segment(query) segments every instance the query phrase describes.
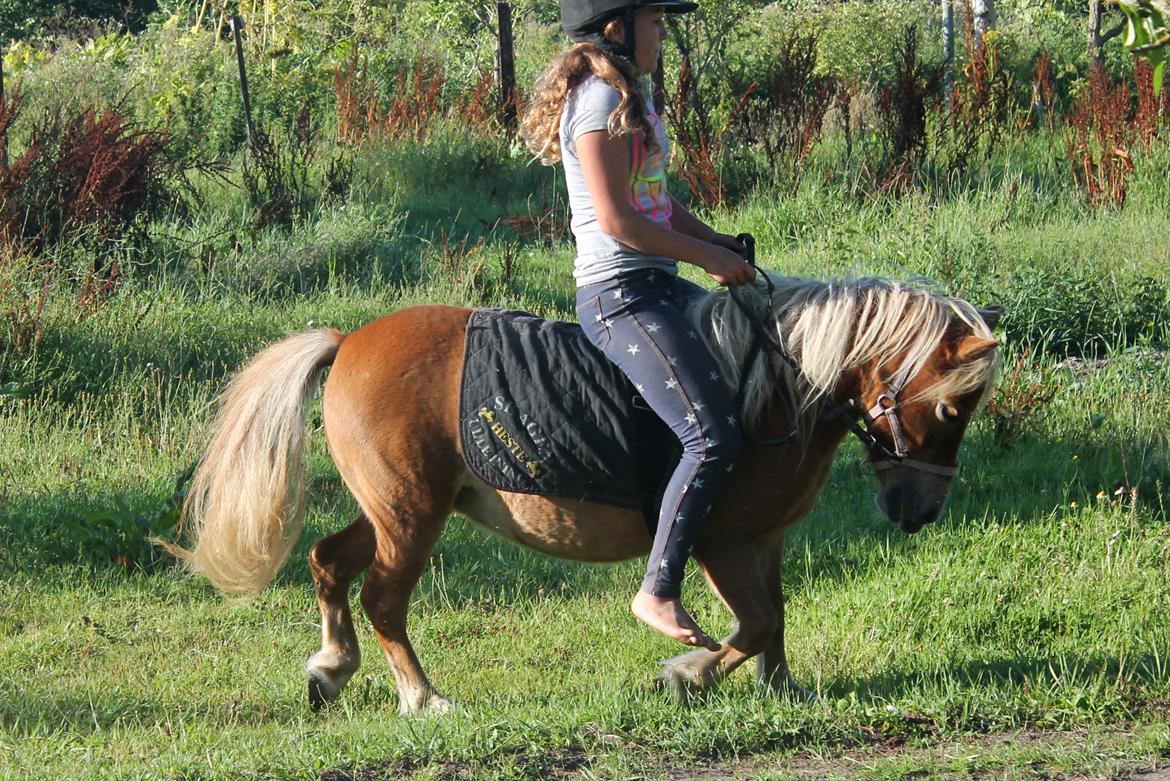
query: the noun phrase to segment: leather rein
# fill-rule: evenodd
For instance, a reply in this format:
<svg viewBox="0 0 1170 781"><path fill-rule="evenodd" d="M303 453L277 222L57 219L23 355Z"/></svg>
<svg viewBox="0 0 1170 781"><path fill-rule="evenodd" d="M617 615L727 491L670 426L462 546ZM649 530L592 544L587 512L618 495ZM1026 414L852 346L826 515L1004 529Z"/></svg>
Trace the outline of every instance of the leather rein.
<svg viewBox="0 0 1170 781"><path fill-rule="evenodd" d="M898 467L906 467L944 477L954 477L958 465L942 465L911 458L897 412L899 395L904 389L904 385L887 387L872 406L863 411L858 399L850 398L842 404L828 395L823 402L830 408L822 418L827 421L838 420L877 458L869 461L876 472ZM778 357L798 375L803 374L799 364L783 344L775 339L759 317L742 301L733 288L728 287L730 297L752 325L753 337L744 361L736 401L736 409L741 409L748 376L754 364L765 349ZM757 443L769 446L785 446L797 438L796 406L789 391L779 393L791 426L787 434L774 438L760 438L749 434ZM746 248L745 258L765 280L767 288L767 312L771 313L775 286L768 274L755 263L755 238L746 232L735 236ZM874 433L873 425L883 418L886 422L892 441L892 447Z"/></svg>

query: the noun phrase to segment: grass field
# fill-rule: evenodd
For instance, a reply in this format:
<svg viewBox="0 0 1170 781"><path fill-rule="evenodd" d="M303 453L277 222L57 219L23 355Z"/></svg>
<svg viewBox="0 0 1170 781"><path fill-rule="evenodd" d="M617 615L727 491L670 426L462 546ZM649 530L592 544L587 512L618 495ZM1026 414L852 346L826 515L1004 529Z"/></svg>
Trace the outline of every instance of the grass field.
<svg viewBox="0 0 1170 781"><path fill-rule="evenodd" d="M571 248L486 229L500 216L541 213L530 196L554 174L504 159L494 175L452 178L450 170L472 170L456 148L429 157L387 153L361 162L356 198L324 208L292 228L232 242L243 209L236 195L213 197L202 215L158 227L150 258L106 303L81 315L74 289L64 284L45 308L44 339L34 352L0 351L0 773L4 778L417 778L964 778L1105 777L1170 763L1170 517L1170 372L1165 325L1170 307L1170 201L1158 175L1136 184L1126 209L1088 212L1052 171L992 176L956 193L868 201L812 175L793 193L762 193L712 218L723 230L754 232L765 264L790 274L922 276L977 303L1006 305L1005 374L993 413L979 417L967 438L948 510L937 524L910 538L879 516L855 445L847 442L816 510L789 537L785 570L789 658L798 679L819 696L811 705L765 698L744 669L715 693L678 705L653 687L658 662L678 649L636 623L626 608L642 565L571 566L508 545L453 516L414 599L410 632L436 686L461 708L443 719L398 717L393 679L364 618L358 621L365 664L333 708L309 713L301 664L318 648L317 614L304 554L313 540L349 522L357 508L337 477L319 433L311 440L307 529L288 567L253 604L233 605L151 553L141 538L196 455L222 378L264 344L313 324L349 329L399 307L424 301L523 307L551 317L572 317ZM710 631L727 631L731 618L692 572L686 598ZM1044 345L1088 344L1099 358L1064 362Z"/></svg>

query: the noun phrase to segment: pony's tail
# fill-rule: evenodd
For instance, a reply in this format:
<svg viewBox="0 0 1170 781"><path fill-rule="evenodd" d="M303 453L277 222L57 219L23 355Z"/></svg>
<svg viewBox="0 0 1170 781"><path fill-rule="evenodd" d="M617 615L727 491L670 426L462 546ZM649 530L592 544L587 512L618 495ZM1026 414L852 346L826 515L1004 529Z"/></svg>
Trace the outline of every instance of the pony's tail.
<svg viewBox="0 0 1170 781"><path fill-rule="evenodd" d="M190 550L161 540L152 540L208 579L221 593L246 598L256 596L274 577L288 557L301 531L304 467L302 453L305 430L305 408L317 392L323 372L332 363L345 336L336 330L324 329L292 336L270 347L253 358L228 385L213 425L211 440L193 476L178 527L179 535L186 527L194 544Z"/></svg>

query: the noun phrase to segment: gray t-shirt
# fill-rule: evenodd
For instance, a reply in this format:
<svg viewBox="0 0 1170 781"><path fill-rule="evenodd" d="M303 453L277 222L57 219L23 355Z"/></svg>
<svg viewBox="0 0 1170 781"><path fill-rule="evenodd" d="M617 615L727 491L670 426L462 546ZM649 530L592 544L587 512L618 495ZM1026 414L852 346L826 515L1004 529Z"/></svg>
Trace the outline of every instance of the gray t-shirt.
<svg viewBox="0 0 1170 781"><path fill-rule="evenodd" d="M677 272L677 265L674 259L643 254L601 231L583 176L575 144L576 139L588 132L607 132L609 116L620 103L619 92L596 76L590 76L567 95L560 123L560 144L572 217L571 226L577 244L577 254L573 273L578 286L611 279L622 271L644 268L664 269L673 274ZM658 142L658 150L649 150L639 134L627 134L631 147L630 203L640 214L669 227L672 208L665 177L665 163L669 149L665 132L651 101L647 98L648 117Z"/></svg>

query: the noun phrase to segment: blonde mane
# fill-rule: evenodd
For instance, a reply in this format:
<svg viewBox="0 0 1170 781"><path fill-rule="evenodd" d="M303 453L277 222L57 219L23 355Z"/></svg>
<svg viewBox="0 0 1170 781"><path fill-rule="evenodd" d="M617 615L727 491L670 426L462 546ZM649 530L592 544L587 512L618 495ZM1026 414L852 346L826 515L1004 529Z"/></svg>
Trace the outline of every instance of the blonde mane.
<svg viewBox="0 0 1170 781"><path fill-rule="evenodd" d="M959 320L981 338L994 339L987 324L971 304L897 281L868 278L823 281L772 275L775 286L771 312L767 312L767 288L761 274L754 285L737 288L736 295L789 351L801 368L799 375L767 350L762 350L746 379L741 414L745 426L757 427L781 379L792 392L803 419L835 387L841 374L875 359L891 387L902 387L921 371L951 325ZM725 288L693 301L687 312L726 376L738 392L743 362L753 339L753 325ZM999 365L995 352L944 374L939 381L905 402L926 398L943 399L981 389L986 393ZM890 365L900 357L904 359L897 365Z"/></svg>

